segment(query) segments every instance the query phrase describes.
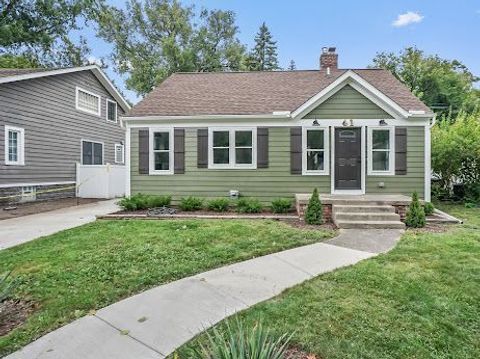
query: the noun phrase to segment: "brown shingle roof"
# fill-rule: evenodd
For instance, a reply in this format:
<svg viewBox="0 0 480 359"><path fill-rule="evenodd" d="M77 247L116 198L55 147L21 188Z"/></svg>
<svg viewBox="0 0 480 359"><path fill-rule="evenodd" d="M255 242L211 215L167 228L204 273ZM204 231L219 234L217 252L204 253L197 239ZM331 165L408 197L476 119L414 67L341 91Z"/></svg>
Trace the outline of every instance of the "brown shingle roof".
<svg viewBox="0 0 480 359"><path fill-rule="evenodd" d="M37 68L17 69L4 68L0 68L0 78L13 76L27 74L31 73L42 72L52 70L52 69Z"/></svg>
<svg viewBox="0 0 480 359"><path fill-rule="evenodd" d="M331 70L329 77L321 70L280 71L268 72L229 72L207 73L177 73L172 75L151 92L130 111L126 116L180 116L203 115L241 115L270 114L275 111L293 111L333 82L340 76L348 70ZM365 80L389 97L406 111L411 110L431 112L431 110L417 98L400 82L389 71L378 69L364 69L354 71Z"/></svg>

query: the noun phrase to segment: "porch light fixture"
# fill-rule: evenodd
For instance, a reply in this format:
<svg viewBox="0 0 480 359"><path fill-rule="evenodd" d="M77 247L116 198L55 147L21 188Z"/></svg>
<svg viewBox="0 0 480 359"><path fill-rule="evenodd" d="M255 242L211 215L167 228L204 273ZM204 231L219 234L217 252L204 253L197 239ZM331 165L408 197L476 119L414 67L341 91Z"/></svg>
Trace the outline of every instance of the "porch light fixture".
<svg viewBox="0 0 480 359"><path fill-rule="evenodd" d="M319 126L320 125L318 121L316 120L314 120L312 124L314 126Z"/></svg>
<svg viewBox="0 0 480 359"><path fill-rule="evenodd" d="M381 126L385 126L388 125L386 121L383 119L379 121L379 125Z"/></svg>

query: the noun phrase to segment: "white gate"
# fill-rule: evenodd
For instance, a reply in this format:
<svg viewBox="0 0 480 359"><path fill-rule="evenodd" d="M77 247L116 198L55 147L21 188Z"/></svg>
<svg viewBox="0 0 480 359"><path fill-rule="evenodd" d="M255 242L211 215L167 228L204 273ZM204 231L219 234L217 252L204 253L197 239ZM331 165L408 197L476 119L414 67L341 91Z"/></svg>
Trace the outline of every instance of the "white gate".
<svg viewBox="0 0 480 359"><path fill-rule="evenodd" d="M104 165L82 165L77 162L76 173L76 188L77 197L86 198L110 198L121 197L125 195L126 167L118 165L112 165L108 164Z"/></svg>

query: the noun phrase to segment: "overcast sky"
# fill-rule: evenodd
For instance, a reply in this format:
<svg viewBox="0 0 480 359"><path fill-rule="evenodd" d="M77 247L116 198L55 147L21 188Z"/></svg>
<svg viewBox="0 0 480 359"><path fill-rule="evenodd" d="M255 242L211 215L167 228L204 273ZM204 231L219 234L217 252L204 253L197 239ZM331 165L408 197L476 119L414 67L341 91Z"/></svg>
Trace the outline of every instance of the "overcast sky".
<svg viewBox="0 0 480 359"><path fill-rule="evenodd" d="M401 1L369 0L358 1L352 0L319 1L243 0L220 1L216 0L204 0L200 1L184 1L185 5L195 3L196 8L233 10L237 15L237 21L240 31L239 37L242 42L250 46L261 22L266 22L278 44L280 66L286 67L292 58L299 69L317 69L320 51L323 46L336 46L339 54L339 67L344 68L362 68L367 66L378 51L398 51L407 46L416 46L428 53L435 53L445 58L451 59L455 58L467 65L473 73L480 76L480 1L468 0L449 1L445 0ZM111 47L95 37L94 30L86 28L82 31L87 35L94 59L108 56ZM138 99L133 92L126 90L122 79L109 68L107 73L134 104ZM121 7L125 4L124 0L112 0L111 3Z"/></svg>

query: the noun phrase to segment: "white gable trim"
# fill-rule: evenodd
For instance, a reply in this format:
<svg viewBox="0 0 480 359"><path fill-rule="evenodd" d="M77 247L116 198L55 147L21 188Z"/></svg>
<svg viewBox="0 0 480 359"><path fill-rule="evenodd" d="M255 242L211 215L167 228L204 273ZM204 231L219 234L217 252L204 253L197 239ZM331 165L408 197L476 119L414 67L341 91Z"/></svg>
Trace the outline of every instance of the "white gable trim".
<svg viewBox="0 0 480 359"><path fill-rule="evenodd" d="M32 73L14 75L0 78L0 84L44 77L65 74L77 72L82 71L90 70L100 82L107 90L117 101L123 109L124 111L128 111L130 109L130 105L128 103L112 83L103 71L96 65L87 65L89 66L84 66L60 69L45 71L34 72Z"/></svg>
<svg viewBox="0 0 480 359"><path fill-rule="evenodd" d="M409 112L405 110L391 99L354 72L355 71L349 70L324 89L311 98L292 113L292 118L301 118L310 112L345 86L349 85L366 97L389 114L396 118L406 118L411 116Z"/></svg>

